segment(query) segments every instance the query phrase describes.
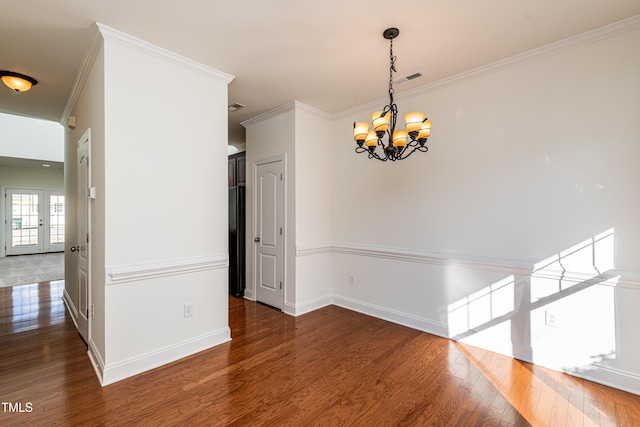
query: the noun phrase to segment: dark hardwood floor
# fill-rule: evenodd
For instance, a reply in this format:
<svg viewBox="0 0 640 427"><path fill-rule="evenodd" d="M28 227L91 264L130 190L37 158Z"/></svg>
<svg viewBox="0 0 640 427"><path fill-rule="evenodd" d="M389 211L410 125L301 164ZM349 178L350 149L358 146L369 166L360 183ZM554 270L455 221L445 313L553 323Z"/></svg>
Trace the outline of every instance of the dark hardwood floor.
<svg viewBox="0 0 640 427"><path fill-rule="evenodd" d="M86 354L86 349L62 303L63 281L0 289L0 426L101 425L245 425L354 426L439 425L472 426L479 425L640 426L640 397L523 362L332 306L295 318L260 304L230 297L229 303L233 341L165 366L101 388Z"/></svg>

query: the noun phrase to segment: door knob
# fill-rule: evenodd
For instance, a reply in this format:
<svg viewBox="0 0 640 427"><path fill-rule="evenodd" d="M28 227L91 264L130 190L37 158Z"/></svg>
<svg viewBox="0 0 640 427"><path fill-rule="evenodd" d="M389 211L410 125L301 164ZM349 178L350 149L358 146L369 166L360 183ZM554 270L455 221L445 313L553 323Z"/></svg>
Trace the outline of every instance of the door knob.
<svg viewBox="0 0 640 427"><path fill-rule="evenodd" d="M260 237L255 237L254 240L254 242L260 242Z"/></svg>
<svg viewBox="0 0 640 427"><path fill-rule="evenodd" d="M71 252L75 252L79 249L75 246L73 246L70 248Z"/></svg>

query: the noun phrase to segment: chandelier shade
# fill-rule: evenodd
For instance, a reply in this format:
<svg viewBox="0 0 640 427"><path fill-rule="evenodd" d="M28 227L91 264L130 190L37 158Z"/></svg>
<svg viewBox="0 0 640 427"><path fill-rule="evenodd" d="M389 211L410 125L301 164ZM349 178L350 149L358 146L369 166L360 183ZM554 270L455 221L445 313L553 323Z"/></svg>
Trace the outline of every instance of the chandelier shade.
<svg viewBox="0 0 640 427"><path fill-rule="evenodd" d="M29 90L39 82L31 77L15 72L0 70L0 76L4 84L11 89L17 92L24 92Z"/></svg>
<svg viewBox="0 0 640 427"><path fill-rule="evenodd" d="M396 58L393 54L393 39L399 35L399 30L395 28L389 28L383 32L383 38L390 40L389 103L381 111L377 111L371 114L371 128L368 122L354 122L353 126L354 138L357 144L355 153L367 153L369 159L375 159L383 161L393 161L405 159L416 151L425 152L429 149L425 144L431 133L432 122L428 120L424 112L411 112L404 115L406 130L396 130L396 125L398 110L393 98L394 93L393 84L393 73L396 72L395 63Z"/></svg>

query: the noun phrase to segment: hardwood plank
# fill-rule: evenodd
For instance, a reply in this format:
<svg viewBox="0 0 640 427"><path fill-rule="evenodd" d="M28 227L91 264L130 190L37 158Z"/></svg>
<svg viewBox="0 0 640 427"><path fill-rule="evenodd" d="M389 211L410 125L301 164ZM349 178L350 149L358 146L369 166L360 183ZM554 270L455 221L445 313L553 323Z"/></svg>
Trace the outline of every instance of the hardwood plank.
<svg viewBox="0 0 640 427"><path fill-rule="evenodd" d="M592 394L592 397L598 402L600 411L600 425L603 426L612 427L618 425L614 397L611 389L603 385L597 384L597 391Z"/></svg>
<svg viewBox="0 0 640 427"><path fill-rule="evenodd" d="M480 425L485 426L492 426L499 425L503 419L503 415L507 406L509 404L505 398L499 393L495 393L495 396L492 402L488 412L484 419Z"/></svg>
<svg viewBox="0 0 640 427"><path fill-rule="evenodd" d="M584 413L585 425L594 425L598 426L601 425L600 416L600 406L598 402L589 398L585 397L584 404Z"/></svg>
<svg viewBox="0 0 640 427"><path fill-rule="evenodd" d="M521 366L523 370L523 377L528 377L528 388L523 396L519 399L520 403L518 407L518 411L525 419L534 424L540 422L541 426L546 424L538 420L537 408L544 388L544 383L535 373L535 367L531 364L522 362Z"/></svg>
<svg viewBox="0 0 640 427"><path fill-rule="evenodd" d="M295 318L265 306L242 299L229 298L229 317L233 341L105 387L100 387L86 354L86 349L61 301L61 285L45 283L22 289L0 288L0 401L34 404L31 413L0 412L0 426L45 425L322 425L374 426L427 425L640 425L640 397L563 374L333 306Z"/></svg>
<svg viewBox="0 0 640 427"><path fill-rule="evenodd" d="M556 392L555 389L557 382L549 379L553 378L543 372L541 380L542 384L540 395L535 410L535 416L534 421L542 425L549 425L552 414L553 404Z"/></svg>

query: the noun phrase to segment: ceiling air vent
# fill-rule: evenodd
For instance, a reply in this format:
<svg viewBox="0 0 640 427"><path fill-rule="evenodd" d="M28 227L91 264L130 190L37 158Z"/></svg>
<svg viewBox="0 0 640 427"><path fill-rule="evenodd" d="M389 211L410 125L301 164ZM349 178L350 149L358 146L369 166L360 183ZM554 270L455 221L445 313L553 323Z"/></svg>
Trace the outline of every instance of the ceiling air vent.
<svg viewBox="0 0 640 427"><path fill-rule="evenodd" d="M423 75L422 72L416 72L410 75L404 76L395 80L394 79L394 84L398 84L418 78L422 76Z"/></svg>

